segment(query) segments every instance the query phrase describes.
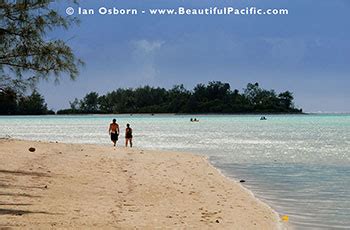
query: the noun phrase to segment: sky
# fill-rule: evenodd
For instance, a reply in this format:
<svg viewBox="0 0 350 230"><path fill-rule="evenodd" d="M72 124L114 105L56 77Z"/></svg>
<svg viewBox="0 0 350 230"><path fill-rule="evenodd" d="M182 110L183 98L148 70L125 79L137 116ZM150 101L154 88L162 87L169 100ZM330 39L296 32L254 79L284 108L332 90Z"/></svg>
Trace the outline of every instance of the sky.
<svg viewBox="0 0 350 230"><path fill-rule="evenodd" d="M85 9L95 9L95 15L77 15L78 6L61 1L51 6L64 14L67 7L72 6L75 11L74 16L80 19L80 25L71 27L68 31L54 31L49 38L63 38L72 48L77 56L85 61L86 65L82 67L80 75L76 81L72 81L63 75L59 84L55 84L51 81L40 83L39 90L45 97L48 107L55 110L69 107L69 101L82 97L91 90L102 94L120 87L135 87L147 85L169 88L176 84L182 84L191 90L196 84L216 80L230 83L232 89L242 90L250 82L258 82L264 89L273 89L279 92L287 90L294 92L296 106L307 112L350 112L350 46L350 1L346 0L194 0L132 0L80 0L79 6ZM155 8L176 8L180 6L188 8L225 7L243 8L247 7L270 8L288 8L288 15L205 15L198 16L184 15L158 16L146 14L130 15L98 15L99 7L132 8L146 11Z"/></svg>

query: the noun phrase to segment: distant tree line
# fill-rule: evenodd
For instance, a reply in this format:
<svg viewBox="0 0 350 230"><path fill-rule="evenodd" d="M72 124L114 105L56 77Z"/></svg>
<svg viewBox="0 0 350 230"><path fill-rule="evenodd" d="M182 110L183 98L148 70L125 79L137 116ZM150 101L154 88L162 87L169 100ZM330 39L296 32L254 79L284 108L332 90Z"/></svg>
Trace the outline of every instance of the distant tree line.
<svg viewBox="0 0 350 230"><path fill-rule="evenodd" d="M193 90L186 90L183 85L177 85L168 90L164 88L146 86L133 89L132 88L124 89L120 88L104 95L100 95L95 92L91 92L85 95L83 99L76 99L70 103L70 109L58 110L57 114L85 114L98 113L102 114L109 113L227 113L231 114L240 113L302 113L302 110L294 107L293 100L294 98L292 93L288 91L277 93L273 90L267 90L260 87L258 83L252 84L250 82L241 94L238 89L232 90L229 84L218 81L213 81L206 84L199 84L195 86Z"/></svg>
<svg viewBox="0 0 350 230"><path fill-rule="evenodd" d="M55 112L51 110L48 110L47 105L42 95L41 95L35 90L28 96L20 94L13 90L9 88L0 91L0 115L38 115L51 114L55 114Z"/></svg>

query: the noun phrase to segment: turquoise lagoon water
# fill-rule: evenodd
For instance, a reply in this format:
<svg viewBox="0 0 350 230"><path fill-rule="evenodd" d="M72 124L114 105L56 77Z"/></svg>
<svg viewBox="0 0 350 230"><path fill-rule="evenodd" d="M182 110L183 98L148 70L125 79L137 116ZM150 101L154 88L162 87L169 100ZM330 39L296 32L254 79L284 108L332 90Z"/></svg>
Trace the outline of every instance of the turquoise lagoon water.
<svg viewBox="0 0 350 230"><path fill-rule="evenodd" d="M24 139L81 143L110 144L107 131L110 120L115 117L123 128L126 123L130 123L134 130L134 147L149 149L159 149L192 152L208 156L211 162L225 174L235 180L246 179L245 186L254 192L256 196L271 206L282 215L289 215L291 224L297 229L350 229L350 115L281 115L267 116L267 121L260 121L258 115L221 116L217 115L199 116L200 122L196 123L188 122L191 116L171 115L119 115L115 116L107 115L91 115L86 116L22 116L0 117L0 137L8 136ZM122 145L123 140L118 143Z"/></svg>

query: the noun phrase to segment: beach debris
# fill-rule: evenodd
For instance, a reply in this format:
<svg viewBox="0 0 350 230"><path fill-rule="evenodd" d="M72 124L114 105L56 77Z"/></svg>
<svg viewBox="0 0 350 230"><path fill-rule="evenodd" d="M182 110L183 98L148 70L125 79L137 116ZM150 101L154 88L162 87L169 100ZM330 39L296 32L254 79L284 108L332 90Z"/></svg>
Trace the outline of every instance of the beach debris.
<svg viewBox="0 0 350 230"><path fill-rule="evenodd" d="M217 218L216 223L219 223L219 220Z"/></svg>
<svg viewBox="0 0 350 230"><path fill-rule="evenodd" d="M282 220L286 222L289 220L289 216L285 215L281 217Z"/></svg>
<svg viewBox="0 0 350 230"><path fill-rule="evenodd" d="M28 150L31 152L35 152L37 150L33 147L30 147Z"/></svg>
<svg viewBox="0 0 350 230"><path fill-rule="evenodd" d="M241 183L247 182L246 181L242 179L243 180L238 181Z"/></svg>
<svg viewBox="0 0 350 230"><path fill-rule="evenodd" d="M49 187L46 185L43 187L46 189Z"/></svg>

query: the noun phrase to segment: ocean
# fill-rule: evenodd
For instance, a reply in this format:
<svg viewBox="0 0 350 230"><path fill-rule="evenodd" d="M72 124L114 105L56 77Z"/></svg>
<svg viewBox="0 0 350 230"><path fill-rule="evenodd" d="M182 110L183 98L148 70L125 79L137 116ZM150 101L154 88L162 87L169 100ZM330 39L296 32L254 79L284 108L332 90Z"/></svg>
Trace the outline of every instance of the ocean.
<svg viewBox="0 0 350 230"><path fill-rule="evenodd" d="M179 151L196 153L208 156L210 162L224 174L236 181L242 179L246 181L243 185L254 193L256 197L268 204L280 214L289 216L289 223L296 229L350 229L350 115L265 115L268 120L260 120L260 115L157 115L105 115L59 116L0 116L0 137L11 137L20 139L54 141L73 143L111 144L108 133L108 127L112 118L116 118L123 130L118 145L124 146L124 132L126 123L130 123L133 130L134 140L134 146L138 148ZM199 119L199 122L190 122L191 117Z"/></svg>

